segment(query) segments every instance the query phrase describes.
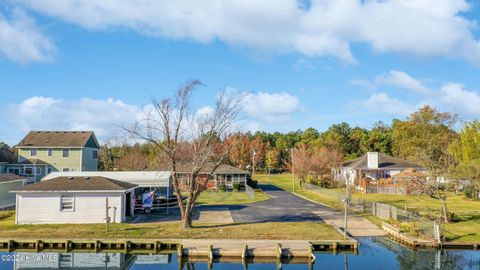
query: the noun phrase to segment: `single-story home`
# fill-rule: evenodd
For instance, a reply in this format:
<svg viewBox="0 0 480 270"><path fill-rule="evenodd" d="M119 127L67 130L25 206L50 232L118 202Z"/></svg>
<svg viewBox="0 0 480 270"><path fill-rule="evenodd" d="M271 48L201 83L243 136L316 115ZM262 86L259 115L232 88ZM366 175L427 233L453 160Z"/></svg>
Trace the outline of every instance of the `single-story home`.
<svg viewBox="0 0 480 270"><path fill-rule="evenodd" d="M333 179L343 182L360 190L365 188L362 183L362 180L375 181L385 179L389 179L397 174L406 170L407 169L413 169L417 171L421 171L425 170L419 164L376 152L369 152L364 155L356 159L355 159L341 163L339 167L332 169Z"/></svg>
<svg viewBox="0 0 480 270"><path fill-rule="evenodd" d="M23 186L26 181L27 181L26 177L20 176L14 174L8 173L1 173L0 176L0 210L10 207L11 207L15 205L15 194L10 193L10 190Z"/></svg>
<svg viewBox="0 0 480 270"><path fill-rule="evenodd" d="M206 162L199 172L199 176L202 183L207 189L219 189L223 185L228 189L232 189L234 186L234 184L238 184L239 188L244 188L247 184L247 180L250 174L250 171L243 170L227 164L221 164L214 170L215 163L211 162ZM177 176L181 182L180 184L184 187L190 184L191 175L193 170L193 164L190 162L179 162L176 167L177 171ZM164 170L169 168L164 167Z"/></svg>
<svg viewBox="0 0 480 270"><path fill-rule="evenodd" d="M11 191L16 194L16 224L52 224L75 223L105 223L107 218L106 211L108 206L108 216L111 223L120 223L125 221L127 216L133 216L135 203L134 194L134 189L138 186L134 184L98 176L88 177L89 176L81 177L58 177L33 184L17 188Z"/></svg>

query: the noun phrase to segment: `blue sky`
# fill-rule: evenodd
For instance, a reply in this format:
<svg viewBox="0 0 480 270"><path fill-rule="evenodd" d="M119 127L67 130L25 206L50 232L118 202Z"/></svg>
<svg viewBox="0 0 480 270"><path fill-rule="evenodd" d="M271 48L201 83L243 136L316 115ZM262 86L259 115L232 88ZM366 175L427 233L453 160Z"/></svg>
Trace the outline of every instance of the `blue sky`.
<svg viewBox="0 0 480 270"><path fill-rule="evenodd" d="M167 1L140 1L144 5L136 5L131 1L112 3L104 1L19 1L0 0L0 140L15 145L28 130L37 129L69 130L74 129L93 129L102 140L117 131L119 125L127 125L140 117L150 95L167 97L182 83L189 79L200 79L205 85L199 88L194 100L196 108L211 106L217 93L225 87L245 98L245 107L241 119L242 130L286 131L314 127L322 131L332 124L343 121L368 128L377 120L389 123L394 118L403 118L423 104L429 104L439 109L458 113L463 121L480 117L480 33L477 21L480 16L479 4L462 0L376 1L339 0L335 1L312 1L305 5L293 0L232 1L227 4L216 1L185 1L180 4Z"/></svg>

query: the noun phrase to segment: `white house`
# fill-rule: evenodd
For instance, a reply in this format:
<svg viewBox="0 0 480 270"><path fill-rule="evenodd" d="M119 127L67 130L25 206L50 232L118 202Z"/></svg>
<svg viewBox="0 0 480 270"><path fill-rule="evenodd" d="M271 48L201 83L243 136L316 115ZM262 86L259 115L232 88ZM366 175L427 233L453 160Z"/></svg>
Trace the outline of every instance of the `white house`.
<svg viewBox="0 0 480 270"><path fill-rule="evenodd" d="M352 186L360 188L361 181L364 177L373 180L385 179L390 178L396 174L402 172L406 169L415 169L423 172L423 168L419 164L411 162L380 153L376 152L368 152L368 153L356 159L344 162L337 168L332 169L333 176L336 180L347 183Z"/></svg>
<svg viewBox="0 0 480 270"><path fill-rule="evenodd" d="M105 223L107 217L106 212L108 206L108 216L111 223L120 223L125 221L127 216L134 216L134 190L138 185L102 177L95 176L93 177L59 177L14 189L12 192L16 193L16 224L50 224L73 223Z"/></svg>

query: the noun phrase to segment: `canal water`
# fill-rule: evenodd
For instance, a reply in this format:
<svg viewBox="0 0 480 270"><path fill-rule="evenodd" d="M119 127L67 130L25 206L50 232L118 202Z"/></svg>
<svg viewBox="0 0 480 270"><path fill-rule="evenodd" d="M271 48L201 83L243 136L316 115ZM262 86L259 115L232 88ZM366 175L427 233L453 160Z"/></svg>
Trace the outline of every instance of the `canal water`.
<svg viewBox="0 0 480 270"><path fill-rule="evenodd" d="M342 253L338 254L316 253L316 262L310 266L306 261L296 260L279 264L273 260L266 263L253 262L247 264L247 268L251 270L284 269L307 269L311 267L316 270L325 269L331 270L336 269L460 269L480 270L480 251L450 250L437 251L433 250L415 250L398 244L386 238L359 238L360 246L358 255ZM180 269L178 260L175 254L166 254L148 255L113 253L53 253L43 252L39 253L5 252L0 254L0 269L4 270L37 269L80 269L85 270L116 269L121 270ZM214 269L232 270L237 269L247 269L241 262L215 262L210 266ZM183 263L183 269L192 270L206 270L210 267L207 262L196 262L194 263Z"/></svg>

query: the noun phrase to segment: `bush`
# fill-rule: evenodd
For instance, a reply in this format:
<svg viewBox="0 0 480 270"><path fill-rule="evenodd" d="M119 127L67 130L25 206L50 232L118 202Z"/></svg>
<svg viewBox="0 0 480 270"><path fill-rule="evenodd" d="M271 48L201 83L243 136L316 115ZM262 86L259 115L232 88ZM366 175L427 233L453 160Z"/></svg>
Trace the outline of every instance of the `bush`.
<svg viewBox="0 0 480 270"><path fill-rule="evenodd" d="M219 190L223 192L225 192L227 190L226 185L222 183L222 184L219 185Z"/></svg>
<svg viewBox="0 0 480 270"><path fill-rule="evenodd" d="M258 185L258 181L257 180L253 180L249 178L247 180L247 185L248 185L254 189L256 189Z"/></svg>
<svg viewBox="0 0 480 270"><path fill-rule="evenodd" d="M401 222L399 225L400 232L405 232L413 236L418 236L419 234L419 232L417 227L415 223L411 222Z"/></svg>
<svg viewBox="0 0 480 270"><path fill-rule="evenodd" d="M232 186L234 191L238 191L240 187L240 184L238 183L233 183L233 185Z"/></svg>

